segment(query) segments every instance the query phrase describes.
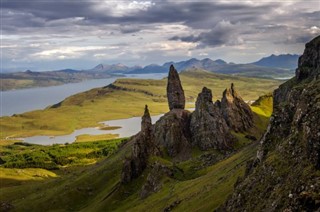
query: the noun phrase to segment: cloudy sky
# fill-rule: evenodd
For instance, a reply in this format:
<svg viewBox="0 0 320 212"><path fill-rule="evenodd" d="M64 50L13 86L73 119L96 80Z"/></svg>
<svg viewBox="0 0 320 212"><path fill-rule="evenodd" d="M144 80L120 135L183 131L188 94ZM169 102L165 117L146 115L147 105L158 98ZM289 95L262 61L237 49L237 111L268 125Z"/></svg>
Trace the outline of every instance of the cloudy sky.
<svg viewBox="0 0 320 212"><path fill-rule="evenodd" d="M231 0L215 1L162 0L148 1L66 0L1 0L1 70L6 71L10 70L21 71L28 69L36 71L61 69L66 68L85 69L90 68L100 63L110 64L121 63L128 65L144 65L153 63L162 64L163 62L184 60L194 57L199 58L223 59L229 62L244 63L251 62L272 54L291 53L302 54L304 47L304 43L320 33L320 0L238 1Z"/></svg>

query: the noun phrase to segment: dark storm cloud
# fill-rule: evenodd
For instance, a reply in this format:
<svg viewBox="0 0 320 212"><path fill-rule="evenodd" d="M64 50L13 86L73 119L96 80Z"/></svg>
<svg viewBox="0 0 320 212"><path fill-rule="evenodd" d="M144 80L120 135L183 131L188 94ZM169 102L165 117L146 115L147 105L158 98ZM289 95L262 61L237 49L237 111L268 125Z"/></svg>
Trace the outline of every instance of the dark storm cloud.
<svg viewBox="0 0 320 212"><path fill-rule="evenodd" d="M125 59L129 61L146 60L154 62L169 60L173 57L182 58L191 55L215 53L214 47L220 47L219 54L224 51L225 55L247 58L267 53L284 52L299 53L301 44L309 40L320 32L319 25L320 14L318 1L308 0L308 4L301 0L275 1L230 1L208 0L198 1L151 0L137 1L81 0L1 0L1 18L4 54L3 58L11 65L20 61L24 63L28 61L54 60L58 57L73 60L77 58L81 61L88 59L93 63L97 60L104 60L123 62ZM77 50L84 45L95 47L113 47L107 50L103 49L96 49L97 55L92 55L92 51ZM239 51L251 49L250 55L234 53L237 47ZM172 46L184 46L178 54ZM123 41L125 45L116 44Z"/></svg>
<svg viewBox="0 0 320 212"><path fill-rule="evenodd" d="M33 0L24 1L6 0L2 2L3 14L2 12L3 33L7 34L32 33L36 31L41 34L66 34L70 33L77 34L90 33L94 34L97 31L103 31L108 34L117 31L123 34L130 34L138 32L145 29L149 29L158 24L180 23L194 30L187 35L181 35L179 31L169 40L178 40L186 42L199 43L198 47L206 45L213 47L224 45L235 45L241 42L241 36L253 34L258 32L262 33L282 33L288 31L286 23L293 22L301 26L307 25L310 27L315 25L319 20L320 11L310 13L298 12L279 15L273 13L275 8L281 7L281 3L270 2L267 4L253 5L236 3L230 4L206 1L207 2L182 2L156 1L149 7L143 10L129 11L119 15L114 12L118 9L101 1L79 0L75 1L57 0L53 1ZM222 21L227 21L231 25L221 26ZM132 1L118 1L124 3L128 4ZM300 31L300 37L307 37L307 35L303 35ZM281 22L284 26L276 26ZM305 40L301 38L296 40L300 41Z"/></svg>
<svg viewBox="0 0 320 212"><path fill-rule="evenodd" d="M211 2L186 2L182 3L162 2L157 2L146 10L126 14L119 16L112 15L114 8L105 8L102 10L97 10L98 4L103 6L101 2L80 0L78 1L64 1L62 0L54 1L32 0L24 1L6 0L1 4L5 14L3 24L7 27L3 28L14 30L15 26L18 29L22 27L30 28L35 27L44 27L48 22L63 19L67 19L79 17L83 17L83 20L73 24L81 25L98 26L106 24L120 24L124 25L141 24L170 23L175 23L179 22L196 29L209 28L214 26L225 17L234 22L256 20L258 15L271 9L273 5L268 5L252 7L246 5L236 4L222 4ZM124 29L120 31L126 33L139 31L136 29ZM65 26L62 23L61 27Z"/></svg>
<svg viewBox="0 0 320 212"><path fill-rule="evenodd" d="M2 8L14 11L18 11L26 13L30 13L36 17L42 18L48 21L51 20L62 19L66 18L83 16L92 15L92 11L88 8L93 4L88 1L79 0L77 1L55 0L54 1L46 0L27 0L29 1L4 0L2 3Z"/></svg>
<svg viewBox="0 0 320 212"><path fill-rule="evenodd" d="M242 30L242 26L241 25L233 24L227 21L221 21L214 27L209 31L207 32L203 32L196 36L192 35L186 36L175 36L169 39L172 40L180 40L184 42L186 42L199 43L198 48L211 47L215 47L223 45L236 45L242 43L241 38L237 36L241 31Z"/></svg>

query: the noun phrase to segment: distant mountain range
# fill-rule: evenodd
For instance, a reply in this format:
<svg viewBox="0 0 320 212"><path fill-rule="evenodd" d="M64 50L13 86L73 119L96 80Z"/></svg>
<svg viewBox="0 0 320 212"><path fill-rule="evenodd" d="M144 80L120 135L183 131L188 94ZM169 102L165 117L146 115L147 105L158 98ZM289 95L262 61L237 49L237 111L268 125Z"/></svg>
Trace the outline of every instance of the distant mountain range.
<svg viewBox="0 0 320 212"><path fill-rule="evenodd" d="M23 72L5 73L0 73L0 77L2 83L1 90L7 90L34 87L39 87L57 85L74 82L78 82L89 79L97 79L108 78L114 76L124 76L124 74L142 74L167 73L171 64L173 64L179 72L190 69L203 69L212 72L232 75L263 78L286 79L291 78L294 74L294 70L298 62L298 55L293 55L287 54L285 55L272 55L255 62L247 64L242 64L228 63L221 59L213 60L207 58L201 60L194 58L185 61L175 62L167 62L162 65L151 64L144 67L140 66L134 66L130 67L119 63L110 65L100 64L91 69L85 70L66 69L53 71L35 72L28 70Z"/></svg>
<svg viewBox="0 0 320 212"><path fill-rule="evenodd" d="M100 64L92 69L86 71L102 72L106 72L114 74L137 74L160 73L166 73L168 70L170 65L172 64L180 71L192 68L198 68L206 70L211 72L227 74L246 76L254 77L273 78L283 78L290 77L294 75L294 70L297 66L299 55L285 54L287 55L272 55L255 62L247 64L242 64L228 63L220 59L216 60L212 60L208 58L200 60L194 58L184 61L176 62L172 62L174 61L164 63L163 65L151 64L144 67L140 66L136 66L130 67L120 64L108 65Z"/></svg>
<svg viewBox="0 0 320 212"><path fill-rule="evenodd" d="M262 59L253 63L252 64L260 66L269 67L281 68L288 69L296 69L299 57L299 55L295 54L288 54L276 55L272 54L271 56L262 58Z"/></svg>

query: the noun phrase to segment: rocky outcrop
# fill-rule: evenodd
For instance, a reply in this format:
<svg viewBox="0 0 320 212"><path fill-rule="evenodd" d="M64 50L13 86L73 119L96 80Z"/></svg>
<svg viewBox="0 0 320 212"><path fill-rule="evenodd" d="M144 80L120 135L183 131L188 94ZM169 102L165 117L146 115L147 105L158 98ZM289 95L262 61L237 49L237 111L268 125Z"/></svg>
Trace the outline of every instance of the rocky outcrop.
<svg viewBox="0 0 320 212"><path fill-rule="evenodd" d="M186 110L180 109L173 109L162 117L157 121L154 127L154 132L156 145L160 146L162 150L166 152L172 158L177 161L182 161L187 159L191 157L191 142L190 138L191 138L189 126L190 118L190 112Z"/></svg>
<svg viewBox="0 0 320 212"><path fill-rule="evenodd" d="M141 125L141 132L131 139L133 143L132 155L125 160L122 175L122 182L126 183L139 176L147 166L149 156L154 155L168 155L175 162L184 161L192 157L192 146L196 146L203 150L213 149L226 151L231 150L236 139L230 132L231 127L237 131L245 131L252 125L252 114L249 107L234 90L234 86L225 91L221 104L217 103L213 104L211 90L204 87L197 99L195 111L192 113L184 109L185 105L185 97L177 71L172 65L169 72L167 90L167 95L170 111L163 116L152 126L150 115L147 106L146 106ZM224 117L222 111L226 112ZM151 186L148 183L147 188ZM229 120L230 126L227 125Z"/></svg>
<svg viewBox="0 0 320 212"><path fill-rule="evenodd" d="M172 64L170 67L168 79L167 88L167 95L169 107L170 110L175 109L184 109L185 107L185 100L184 91L182 87L180 79L177 71Z"/></svg>
<svg viewBox="0 0 320 212"><path fill-rule="evenodd" d="M315 76L319 76L320 72L320 47L319 43L320 41L314 38L313 42L307 43L306 46L305 50L303 55L299 58L298 67L296 70L296 77L299 81L306 78Z"/></svg>
<svg viewBox="0 0 320 212"><path fill-rule="evenodd" d="M320 35L307 44L304 53L300 58L295 77L280 86L274 93L274 104L273 113L267 131L261 140L261 145L257 155L256 166L246 178L236 186L235 191L231 197L220 211L319 211L320 207L320 124L320 69Z"/></svg>
<svg viewBox="0 0 320 212"><path fill-rule="evenodd" d="M128 158L126 158L124 164L121 178L121 182L126 183L130 182L133 179L139 176L143 171L146 168L149 155L160 155L160 149L156 146L154 141L154 137L152 133L152 124L151 119L148 108L146 104L144 114L142 117L141 127L141 131L136 135L132 138L133 146L132 151L132 155Z"/></svg>
<svg viewBox="0 0 320 212"><path fill-rule="evenodd" d="M198 146L202 150L207 150L211 148L221 150L225 150L232 149L233 144L235 140L234 136L230 132L230 130L223 117L218 106L212 102L212 93L210 89L204 87L201 93L199 93L196 103L196 107L194 112L192 113L191 118L190 128L192 137L192 142L193 146Z"/></svg>
<svg viewBox="0 0 320 212"><path fill-rule="evenodd" d="M251 128L253 125L253 114L248 104L245 103L241 97L237 92L235 89L234 85L232 82L231 87L232 88L227 88L223 93L223 98L222 96L221 102L217 102L217 105L220 106L221 112L229 127L236 132L244 132Z"/></svg>
<svg viewBox="0 0 320 212"><path fill-rule="evenodd" d="M181 161L190 158L191 154L191 147L189 123L190 121L190 111L184 110L185 104L185 99L184 92L182 88L178 73L172 65L169 72L167 88L167 95L170 111L160 118L153 127L147 105L144 114L142 117L141 130L136 136L133 136L132 140L133 144L132 155L125 160L122 173L121 180L122 183L127 183L140 175L147 166L148 157L151 155L159 155L163 152L166 153L176 161Z"/></svg>

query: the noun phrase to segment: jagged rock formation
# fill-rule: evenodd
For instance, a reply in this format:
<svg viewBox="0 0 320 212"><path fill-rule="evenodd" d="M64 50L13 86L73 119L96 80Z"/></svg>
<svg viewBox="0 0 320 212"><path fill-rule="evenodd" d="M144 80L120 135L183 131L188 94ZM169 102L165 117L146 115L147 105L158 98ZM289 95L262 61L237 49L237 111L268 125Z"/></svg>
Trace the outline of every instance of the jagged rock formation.
<svg viewBox="0 0 320 212"><path fill-rule="evenodd" d="M170 110L175 109L184 109L185 107L185 100L184 91L182 87L180 79L178 73L172 64L170 67L168 79L167 88L167 93L169 108Z"/></svg>
<svg viewBox="0 0 320 212"><path fill-rule="evenodd" d="M246 122L250 118L240 116L252 116L249 106L244 103L240 96L236 94L233 85L229 91L230 95L226 94L223 96L229 100L225 103L223 99L220 107L212 102L212 95L211 90L204 88L198 97L195 110L192 114L188 111L184 110L185 104L185 97L177 71L171 65L168 78L167 94L170 111L163 116L152 126L150 115L147 106L146 106L141 125L141 132L132 138L133 145L132 156L126 159L124 164L121 181L127 183L140 175L147 166L148 157L152 155L168 155L176 162L183 161L191 158L192 146L197 146L202 150L214 149L221 150L231 150L236 139L231 133L229 128L222 114L224 104L228 105L226 116L232 125L238 127L235 129L243 131L247 129L250 125ZM239 119L232 123L234 117ZM143 197L150 192L144 192ZM150 187L149 183L146 188Z"/></svg>
<svg viewBox="0 0 320 212"><path fill-rule="evenodd" d="M197 146L202 150L206 150L212 148L222 150L227 150L232 148L233 143L235 139L230 132L230 130L221 114L220 110L218 106L212 102L212 93L210 89L204 87L201 93L199 93L197 98L195 111L192 113L191 118L190 128L192 136L192 145Z"/></svg>
<svg viewBox="0 0 320 212"><path fill-rule="evenodd" d="M248 104L245 103L241 97L237 92L235 89L234 85L232 82L231 87L232 88L227 88L223 93L223 98L222 96L221 102L217 102L217 105L220 106L223 116L227 123L229 127L235 131L236 132L244 132L246 131L253 126L253 114Z"/></svg>
<svg viewBox="0 0 320 212"><path fill-rule="evenodd" d="M320 94L320 35L307 44L304 53L299 60L299 64L295 77L280 86L274 93L274 111L268 127L267 131L261 140L261 145L257 155L257 158L246 178L241 181L236 187L235 191L230 199L229 199L220 211L320 211Z"/></svg>
<svg viewBox="0 0 320 212"><path fill-rule="evenodd" d="M141 128L141 132L140 132L132 138L133 145L132 152L131 156L125 160L124 164L121 178L121 182L126 183L130 182L133 179L139 176L147 166L147 162L149 155L160 155L160 152L154 141L154 137L152 133L152 124L150 114L146 104L144 114L142 117Z"/></svg>
<svg viewBox="0 0 320 212"><path fill-rule="evenodd" d="M190 111L184 110L185 104L185 98L184 93L178 73L172 64L169 71L167 87L167 95L169 107L170 111L160 118L154 126L153 131L154 136L156 145L158 146L171 157L175 160L179 161L188 159L191 155L190 132L189 127Z"/></svg>

